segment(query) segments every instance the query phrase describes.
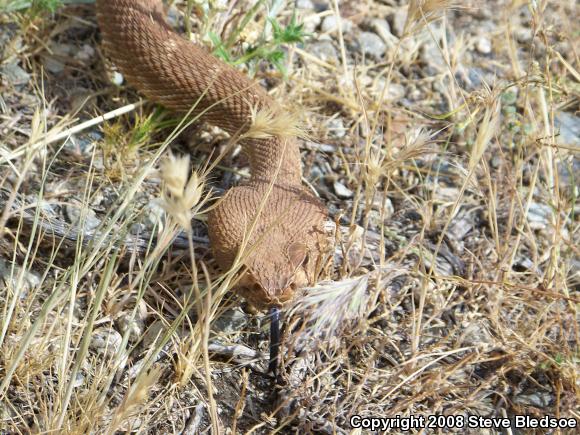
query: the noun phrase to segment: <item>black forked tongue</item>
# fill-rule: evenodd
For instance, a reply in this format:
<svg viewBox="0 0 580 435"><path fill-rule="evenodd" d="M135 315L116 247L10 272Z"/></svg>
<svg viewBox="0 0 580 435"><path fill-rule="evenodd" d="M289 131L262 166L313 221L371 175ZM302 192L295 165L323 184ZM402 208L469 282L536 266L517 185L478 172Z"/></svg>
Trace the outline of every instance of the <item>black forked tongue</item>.
<svg viewBox="0 0 580 435"><path fill-rule="evenodd" d="M269 309L270 325L270 359L268 368L268 372L272 373L276 379L277 375L279 355L280 343L280 311L278 307L273 307Z"/></svg>

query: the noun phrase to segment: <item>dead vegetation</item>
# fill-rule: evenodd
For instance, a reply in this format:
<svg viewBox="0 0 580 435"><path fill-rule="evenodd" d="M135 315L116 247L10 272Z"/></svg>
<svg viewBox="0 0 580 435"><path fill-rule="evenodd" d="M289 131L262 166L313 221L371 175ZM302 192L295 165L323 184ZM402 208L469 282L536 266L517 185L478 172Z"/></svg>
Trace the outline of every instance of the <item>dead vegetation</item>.
<svg viewBox="0 0 580 435"><path fill-rule="evenodd" d="M55 12L0 1L0 404L0 432L196 433L349 432L351 416L468 415L511 417L519 414L578 418L579 304L579 94L577 6L574 1L451 2L439 1L322 1L298 2L297 19L311 35L301 44L279 46L266 37L275 23L290 24L293 13L285 2L246 3L194 2L195 19L185 20L186 2L174 2L169 21L179 29L194 28L217 48L269 87L277 100L301 114L272 125L270 113L256 113L256 136L300 125L306 179L328 205L335 237L316 288L306 289L285 311L283 376L275 396L270 380L262 374L267 365L267 317L248 308L232 291L239 265L224 274L216 269L207 245L204 216L214 197L247 176L244 159L226 135L142 102L132 89L116 85L101 51L92 6L78 1ZM166 157L168 149L191 158Z"/></svg>

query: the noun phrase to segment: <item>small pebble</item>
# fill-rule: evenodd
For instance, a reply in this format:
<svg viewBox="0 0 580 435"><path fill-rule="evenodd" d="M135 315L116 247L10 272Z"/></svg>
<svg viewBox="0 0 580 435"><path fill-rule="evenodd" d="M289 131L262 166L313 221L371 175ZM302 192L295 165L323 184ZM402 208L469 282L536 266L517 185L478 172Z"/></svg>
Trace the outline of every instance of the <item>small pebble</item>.
<svg viewBox="0 0 580 435"><path fill-rule="evenodd" d="M49 71L54 74L59 74L64 71L64 69L65 65L61 62L53 57L45 57L43 63L44 67Z"/></svg>
<svg viewBox="0 0 580 435"><path fill-rule="evenodd" d="M309 10L313 10L316 8L315 7L314 3L310 0L297 0L296 4L296 8L298 9Z"/></svg>
<svg viewBox="0 0 580 435"><path fill-rule="evenodd" d="M117 321L118 327L122 333L129 332L129 341L133 343L137 342L142 336L145 328L144 321L137 312L137 314L133 319L131 313L122 313Z"/></svg>
<svg viewBox="0 0 580 435"><path fill-rule="evenodd" d="M436 71L443 71L447 69L447 65L439 49L433 40L429 39L426 43L422 45L420 57L421 61Z"/></svg>
<svg viewBox="0 0 580 435"><path fill-rule="evenodd" d="M334 15L330 15L323 19L321 29L323 33L333 32L338 30L338 18ZM353 23L349 20L341 17L340 21L342 26L342 33L349 33L353 27Z"/></svg>
<svg viewBox="0 0 580 435"><path fill-rule="evenodd" d="M76 225L82 223L83 227L82 231L87 232L93 230L99 226L102 221L97 217L95 212L91 209L86 207L79 203L74 204L67 204L65 207L66 216L71 224Z"/></svg>
<svg viewBox="0 0 580 435"><path fill-rule="evenodd" d="M80 50L74 55L74 58L83 61L88 61L92 59L95 54L95 50L92 46L88 44L84 44Z"/></svg>
<svg viewBox="0 0 580 435"><path fill-rule="evenodd" d="M403 34L405 24L407 17L407 7L403 7L405 8L400 8L395 11L391 18L391 28L393 32L397 37L401 37Z"/></svg>
<svg viewBox="0 0 580 435"><path fill-rule="evenodd" d="M477 51L482 54L486 55L491 53L492 49L491 41L487 38L485 37L481 37L477 40L476 47Z"/></svg>
<svg viewBox="0 0 580 435"><path fill-rule="evenodd" d="M94 131L82 132L78 134L72 135L70 136L69 140L65 143L64 148L73 153L80 156L90 157L95 145L98 141L102 139L102 134L96 130Z"/></svg>
<svg viewBox="0 0 580 435"><path fill-rule="evenodd" d="M248 319L245 313L240 309L230 309L224 313L212 323L212 328L213 332L220 333L230 334L239 331L243 330L247 323L248 323Z"/></svg>
<svg viewBox="0 0 580 435"><path fill-rule="evenodd" d="M146 204L143 211L145 216L142 222L147 230L152 232L155 230L157 230L163 226L165 211L162 207L160 202L154 200Z"/></svg>
<svg viewBox="0 0 580 435"><path fill-rule="evenodd" d="M18 293L20 299L25 299L28 295L29 291L39 286L41 281L40 276L33 271L29 270L22 272L21 267L16 264L14 265L10 261L0 257L0 294L5 293L6 291L6 287L8 287L12 293ZM22 278L20 281L20 276L22 273Z"/></svg>
<svg viewBox="0 0 580 435"><path fill-rule="evenodd" d="M10 62L2 67L0 70L0 77L6 80L6 82L13 86L26 85L30 80L30 74L29 74L15 62Z"/></svg>
<svg viewBox="0 0 580 435"><path fill-rule="evenodd" d="M516 38L518 42L523 43L528 43L532 40L533 36L533 30L527 27L517 29L514 33Z"/></svg>
<svg viewBox="0 0 580 435"><path fill-rule="evenodd" d="M390 83L387 90L385 92L384 98L390 101L397 101L403 98L407 94L406 89L403 85L396 83ZM377 83L375 91L376 95L381 95L385 85L385 79L381 78Z"/></svg>
<svg viewBox="0 0 580 435"><path fill-rule="evenodd" d="M353 192L345 186L345 185L338 181L335 181L333 185L334 190L336 194L339 198L346 199L350 198L353 196Z"/></svg>
<svg viewBox="0 0 580 435"><path fill-rule="evenodd" d="M122 338L121 334L112 328L99 328L93 332L93 333L89 347L98 354L110 358L117 356L121 352Z"/></svg>
<svg viewBox="0 0 580 435"><path fill-rule="evenodd" d="M398 38L392 34L390 26L387 20L376 18L371 21L371 27L376 34L381 37L381 38L387 45L390 48L395 46L398 40Z"/></svg>
<svg viewBox="0 0 580 435"><path fill-rule="evenodd" d="M556 138L556 142L566 145L580 146L580 117L568 112L557 112L554 121L559 134Z"/></svg>
<svg viewBox="0 0 580 435"><path fill-rule="evenodd" d="M331 41L324 40L317 42L307 45L308 52L322 61L333 64L338 64L338 54Z"/></svg>
<svg viewBox="0 0 580 435"><path fill-rule="evenodd" d="M362 54L370 56L375 59L379 59L384 56L387 47L384 41L377 34L370 32L361 32L358 38L358 40Z"/></svg>
<svg viewBox="0 0 580 435"><path fill-rule="evenodd" d="M124 77L120 72L116 71L112 71L108 74L110 82L117 86L121 86L122 85L124 81Z"/></svg>
<svg viewBox="0 0 580 435"><path fill-rule="evenodd" d="M493 169L499 169L501 165L503 160L502 156L498 155L499 154L494 154L491 159L490 164Z"/></svg>
<svg viewBox="0 0 580 435"><path fill-rule="evenodd" d="M343 120L340 118L332 118L325 124L328 130L330 135L335 138L341 138L345 137L346 133L346 129Z"/></svg>
<svg viewBox="0 0 580 435"><path fill-rule="evenodd" d="M529 208L528 214L527 216L530 228L535 230L547 228L550 224L553 215L553 211L551 207L545 204L538 203L536 202L532 202Z"/></svg>

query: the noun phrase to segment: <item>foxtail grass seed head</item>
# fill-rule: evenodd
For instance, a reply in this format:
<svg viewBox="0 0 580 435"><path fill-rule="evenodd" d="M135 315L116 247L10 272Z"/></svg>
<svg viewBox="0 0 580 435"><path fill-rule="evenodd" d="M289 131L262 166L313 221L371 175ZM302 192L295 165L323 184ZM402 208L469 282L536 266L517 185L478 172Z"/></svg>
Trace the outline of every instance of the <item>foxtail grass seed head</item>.
<svg viewBox="0 0 580 435"><path fill-rule="evenodd" d="M247 132L242 135L242 138L260 139L264 139L272 137L286 138L295 137L308 138L308 134L301 125L299 114L296 111L288 110L279 111L272 107L267 107L259 109L255 107L251 107L251 111L252 123Z"/></svg>
<svg viewBox="0 0 580 435"><path fill-rule="evenodd" d="M452 6L453 1L449 0L410 0L408 8L408 12L404 27L403 38L421 30L430 23L442 17L446 10Z"/></svg>
<svg viewBox="0 0 580 435"><path fill-rule="evenodd" d="M187 180L189 175L190 159L189 155L179 157L169 153L167 157L161 162L160 173L161 177L164 182L164 186L168 193L175 197L179 197L183 194Z"/></svg>
<svg viewBox="0 0 580 435"><path fill-rule="evenodd" d="M160 175L164 183L164 186L161 201L161 205L168 214L173 219L183 228L189 231L191 228L191 220L195 210L200 203L203 194L204 186L204 181L195 171L189 176L189 156L177 157L170 153L167 158L161 163Z"/></svg>

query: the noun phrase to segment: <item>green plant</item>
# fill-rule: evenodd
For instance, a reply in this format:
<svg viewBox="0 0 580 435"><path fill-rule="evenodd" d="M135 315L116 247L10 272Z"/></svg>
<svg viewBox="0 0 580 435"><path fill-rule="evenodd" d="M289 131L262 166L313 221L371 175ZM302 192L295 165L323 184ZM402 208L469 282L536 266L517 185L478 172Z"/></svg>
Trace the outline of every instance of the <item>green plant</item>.
<svg viewBox="0 0 580 435"><path fill-rule="evenodd" d="M22 0L0 0L0 12L14 12L27 9L33 14L37 14L43 11L54 12L57 8L61 6L63 0L34 0L30 1Z"/></svg>
<svg viewBox="0 0 580 435"><path fill-rule="evenodd" d="M231 33L225 41L215 32L208 32L208 35L214 47L214 54L223 60L233 65L248 64L252 70L261 61L269 62L283 74L286 74L284 63L286 56L284 46L299 43L303 43L308 34L304 31L304 25L297 22L296 14L294 13L286 26L281 25L276 17L269 16L266 20L260 37L257 42L247 47L241 55L237 56L234 53L233 46L237 37L257 12L257 7L263 2L258 2L244 17L239 24ZM268 26L271 26L271 32L267 32Z"/></svg>
<svg viewBox="0 0 580 435"><path fill-rule="evenodd" d="M28 10L30 14L35 15L44 12L54 13L58 8L65 4L85 4L94 3L95 0L0 0L0 13L5 13L16 12L24 10Z"/></svg>

